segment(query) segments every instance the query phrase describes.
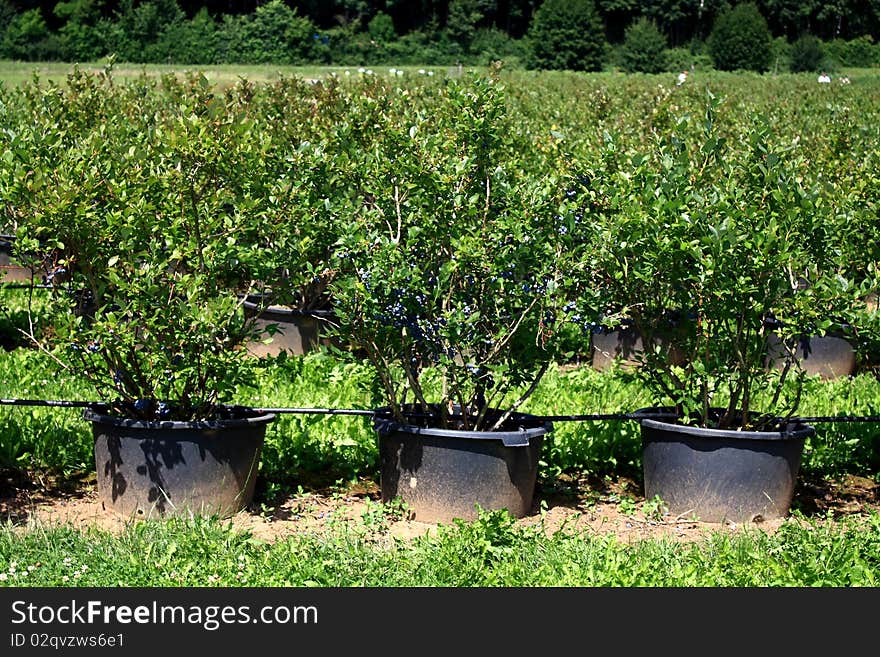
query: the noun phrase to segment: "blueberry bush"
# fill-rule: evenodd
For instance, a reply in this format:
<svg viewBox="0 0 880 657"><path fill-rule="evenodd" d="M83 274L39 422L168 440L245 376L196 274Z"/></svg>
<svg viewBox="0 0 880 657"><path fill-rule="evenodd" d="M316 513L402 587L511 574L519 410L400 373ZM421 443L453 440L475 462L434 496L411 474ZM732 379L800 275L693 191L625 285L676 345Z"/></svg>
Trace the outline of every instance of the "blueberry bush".
<svg viewBox="0 0 880 657"><path fill-rule="evenodd" d="M785 373L764 370L765 337L773 331L792 347L798 338L848 328L867 370L878 352L876 235L878 130L876 83L817 85L812 76L743 76L698 71L681 87L671 79L508 71L497 65L486 73L458 76L350 71L315 83L294 77L216 86L200 74L120 79L110 67L93 73L76 70L63 84L34 81L0 90L0 220L23 258L51 251L49 305L41 321L14 323L69 376L87 380L107 403L142 417L202 418L237 398L253 373L242 345L259 337L241 306L246 295L259 293L290 307L333 309L336 357L369 363L375 375L372 402L397 417L420 415L444 426L499 429L509 413L526 408L551 365L588 352L591 332L633 321L650 344L640 374L658 402L700 419L709 407L746 410L753 422L796 412L799 371L793 351ZM754 406L756 389L781 391Z"/></svg>
<svg viewBox="0 0 880 657"><path fill-rule="evenodd" d="M672 407L677 414L704 427L766 429L797 413L805 376L795 352L803 336L824 334L834 325L852 318L860 288L848 278L829 246L835 226L832 207L822 201L822 194L800 177L805 156L796 145L784 149L771 147L769 126L759 119L744 128L735 145L719 134L714 122L720 100L709 94L701 120L683 117L672 131L656 138L650 148L607 157L603 176L583 175L580 233L594 278L598 270L603 299L608 303L604 321L613 328L626 319L638 330L644 344L638 376L653 393L656 405ZM767 367L767 340L773 332L785 345L782 371Z"/></svg>
<svg viewBox="0 0 880 657"><path fill-rule="evenodd" d="M482 430L496 430L528 398L559 351L556 335L564 314L570 248L562 209L566 204L560 179L550 176L537 180L529 176L518 157L523 145L506 112L502 83L491 77L474 77L431 90L433 111L427 113L402 90L390 87L380 101L368 94L360 99L361 112L371 116L369 146L360 145L349 154L358 171L358 196L354 219L340 239L338 256L343 268L332 288L341 332L367 356L381 382L382 400L395 419L404 420L409 411L429 417L434 426Z"/></svg>
<svg viewBox="0 0 880 657"><path fill-rule="evenodd" d="M21 249L35 246L31 242L52 244L62 253L54 295L53 330L44 337L30 336L70 376L86 379L114 411L145 419L195 419L213 416L248 372L240 346L254 334L241 310L240 294L272 274L272 260L261 257L260 222L273 180L263 169L268 142L257 133L254 121L238 108L237 90L218 96L203 75L181 82L169 76L160 80L142 78L133 84L117 85L109 73L97 75L75 72L63 88L34 83L19 91L30 118L15 134L8 133L7 211L17 218Z"/></svg>

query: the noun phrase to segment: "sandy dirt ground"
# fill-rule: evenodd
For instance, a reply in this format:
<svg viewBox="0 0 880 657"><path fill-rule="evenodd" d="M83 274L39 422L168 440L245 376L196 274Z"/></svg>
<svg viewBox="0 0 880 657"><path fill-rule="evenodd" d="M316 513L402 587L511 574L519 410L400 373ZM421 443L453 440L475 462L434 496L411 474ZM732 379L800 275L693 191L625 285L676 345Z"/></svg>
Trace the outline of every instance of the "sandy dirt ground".
<svg viewBox="0 0 880 657"><path fill-rule="evenodd" d="M663 537L679 541L697 540L712 531L738 532L750 527L773 532L790 519L765 520L759 523L705 523L658 514L641 495L638 483L627 479L562 479L549 485L539 483L531 513L516 521L525 524L539 524L549 533L561 530L604 534L613 533L621 542ZM271 542L296 534L325 531L341 522L358 523L367 513L375 513L381 504L378 486L373 481L366 480L339 487L309 490L265 501L259 486L252 505L224 521L237 529L250 532L256 538ZM113 532L122 531L131 520L104 508L92 479L52 481L18 472L1 472L0 477L0 520L22 527L66 524L79 528L94 527ZM880 510L880 485L869 479L850 476L839 481L799 482L792 507L811 520L827 522L834 518ZM410 519L398 510L389 516L388 533L399 538L414 538L435 530L438 525Z"/></svg>

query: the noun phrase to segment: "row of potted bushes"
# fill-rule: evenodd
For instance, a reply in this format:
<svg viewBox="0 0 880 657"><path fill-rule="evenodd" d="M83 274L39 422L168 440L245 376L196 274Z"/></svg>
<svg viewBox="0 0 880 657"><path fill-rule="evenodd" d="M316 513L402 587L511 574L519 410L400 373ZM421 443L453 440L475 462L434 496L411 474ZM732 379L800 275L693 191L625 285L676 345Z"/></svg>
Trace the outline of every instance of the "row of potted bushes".
<svg viewBox="0 0 880 657"><path fill-rule="evenodd" d="M265 96L246 82L220 96L204 80L144 79L125 85L78 71L65 89L10 91L0 107L22 129L2 134L8 153L0 179L18 256L23 262L50 247L64 273L53 290L53 329L45 334L24 330L33 346L50 354L62 372L91 383L102 402L84 415L93 424L98 489L108 509L132 516L236 512L251 502L263 438L273 413L234 405L233 394L255 371L246 363L248 349L278 335L264 311L321 311L327 338L345 346L338 356L364 358L372 366L385 403L371 414L379 441L382 499L403 498L417 519L439 521L474 517L477 505L525 515L531 508L542 442L553 424L522 412L551 363L565 357L575 329L587 341L594 326L634 326L643 341L636 375L654 393L655 407L640 410L646 497L660 496L671 514L737 522L786 514L805 441L815 431L796 419L804 371L797 353L798 336L825 333L833 316L869 332L876 317L863 300L877 285L875 270L852 281L817 243L828 204L803 178L802 153L773 151L760 124L733 146L687 121L639 153L606 153L601 161L560 160L539 171L505 103L504 88L492 74L451 81L430 91L432 111L377 80L307 86L288 80ZM775 318L781 367L766 368L767 316ZM276 120L268 131L261 125L270 104ZM78 313L85 290L92 310ZM301 334L299 349L316 340Z"/></svg>
<svg viewBox="0 0 880 657"><path fill-rule="evenodd" d="M851 341L839 334L803 336L798 339L795 354L799 365L808 376L817 376L827 381L853 375L859 371L859 366L856 349ZM590 345L590 364L599 371L606 371L614 367L630 368L638 366L639 356L643 349L641 338L635 330L627 326L609 330L597 330L593 332ZM785 351L778 338L773 332L768 330L766 362L768 367L785 368ZM868 369L874 365L870 362L863 362Z"/></svg>
<svg viewBox="0 0 880 657"><path fill-rule="evenodd" d="M326 300L323 308L310 310L274 304L271 299L261 295L250 295L244 302L244 313L256 319L256 326L260 333L259 339L247 343L248 352L257 357L279 356L282 352L293 355L302 355L316 349L321 345L330 346L326 324L333 321L333 311ZM853 375L858 369L856 348L839 330L837 334L802 336L798 339L796 354L799 363L808 376L817 376L828 380ZM641 336L631 325L625 324L612 329L597 327L590 332L588 361L596 370L605 371L615 367L636 367L643 349ZM58 253L46 253L36 267L18 264L13 254L15 235L0 235L0 282L44 286L54 281L57 269L52 263L60 257ZM785 354L777 336L768 331L767 340L767 366L785 367ZM866 311L876 310L876 295L870 295L866 302Z"/></svg>

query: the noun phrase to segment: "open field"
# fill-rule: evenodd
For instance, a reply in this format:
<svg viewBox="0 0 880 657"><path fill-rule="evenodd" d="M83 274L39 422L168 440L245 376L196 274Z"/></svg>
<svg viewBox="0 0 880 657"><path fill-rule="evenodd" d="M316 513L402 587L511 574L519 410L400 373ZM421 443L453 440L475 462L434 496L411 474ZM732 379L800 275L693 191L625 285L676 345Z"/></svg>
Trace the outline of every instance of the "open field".
<svg viewBox="0 0 880 657"><path fill-rule="evenodd" d="M0 81L8 85L16 85L32 79L35 74L47 81L63 83L76 66L83 71L102 72L111 67L115 76L123 79L143 75L185 74L189 72L202 72L206 78L220 86L229 86L244 78L256 83L276 81L281 77L297 76L308 79L318 79L334 74L342 76L357 74L359 69L371 70L376 74L389 75L389 67L367 66L295 66L249 65L193 66L113 63L88 63L76 64L47 62L42 63L6 61L0 61ZM433 67L427 66L396 66L408 75L419 75L419 69L438 75L459 75L459 70L454 67ZM478 70L467 66L464 71Z"/></svg>
<svg viewBox="0 0 880 657"><path fill-rule="evenodd" d="M271 82L283 77L297 76L308 79L319 79L331 75L357 75L361 69L373 71L376 75L395 76L389 69L404 71L405 76L427 75L429 71L434 75L456 77L465 73L486 70L478 67L433 66L429 64L398 66L288 66L254 65L192 66L145 64L130 64L122 62L89 62L76 64L55 62L25 62L2 60L0 64L0 81L8 85L16 85L33 79L35 74L44 80L62 84L75 68L92 72L101 72L111 68L115 76L123 79L142 75L185 74L191 72L201 72L208 79L221 86L231 85L242 79L258 82ZM848 76L855 85L880 80L880 68L842 68L834 77ZM673 73L631 76L621 73L574 74L578 77L609 81L624 79L628 77L649 78L674 84L676 77ZM533 78L537 76L565 78L573 74L558 72L530 72L513 70L512 74ZM773 79L802 78L815 79L813 74L784 74L775 75L767 74L763 77ZM716 75L711 73L701 73L701 75Z"/></svg>

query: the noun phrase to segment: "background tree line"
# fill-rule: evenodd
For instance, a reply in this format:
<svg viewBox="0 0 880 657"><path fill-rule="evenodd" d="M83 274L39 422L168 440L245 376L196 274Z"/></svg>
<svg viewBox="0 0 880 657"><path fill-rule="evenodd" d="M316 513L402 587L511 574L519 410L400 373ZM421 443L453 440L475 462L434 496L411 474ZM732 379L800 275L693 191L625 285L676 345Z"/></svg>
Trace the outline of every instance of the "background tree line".
<svg viewBox="0 0 880 657"><path fill-rule="evenodd" d="M119 61L202 65L235 63L314 64L485 64L496 59L533 68L599 70L609 66L644 72L698 67L805 70L878 64L879 0L761 0L746 2L715 0L212 0L197 2L181 0L0 0L0 58L24 60L95 61L113 54Z"/></svg>

